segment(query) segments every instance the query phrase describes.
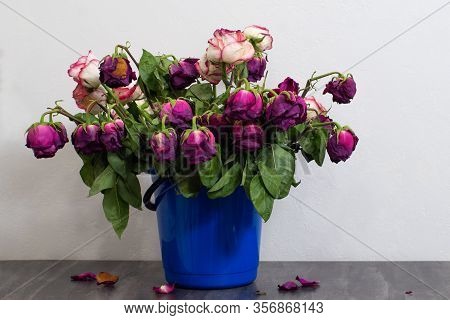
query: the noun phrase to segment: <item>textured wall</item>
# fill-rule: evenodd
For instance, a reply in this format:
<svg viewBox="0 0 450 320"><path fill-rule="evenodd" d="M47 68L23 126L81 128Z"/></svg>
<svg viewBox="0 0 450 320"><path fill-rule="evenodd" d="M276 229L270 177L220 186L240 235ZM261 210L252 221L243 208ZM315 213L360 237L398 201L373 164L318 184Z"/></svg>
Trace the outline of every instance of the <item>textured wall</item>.
<svg viewBox="0 0 450 320"><path fill-rule="evenodd" d="M291 193L311 208L290 197L276 203L273 216L263 229L262 260L383 260L382 256L398 260L450 260L450 201L449 100L450 6L445 7L398 38L394 38L442 5L445 0L424 2L360 1L233 1L213 4L209 1L172 2L110 1L106 4L79 0L75 1L4 1L22 15L31 20L67 45L60 43L0 3L1 42L0 47L0 259L160 259L155 215L134 213L122 240L118 240L103 217L100 198L86 198L87 190L78 176L80 161L70 146L60 151L54 159L36 161L24 145L24 131L55 99L64 99L71 110L75 110L71 95L75 83L66 76L66 69L78 56L66 46L83 53L91 49L99 56L110 52L116 43L130 41L134 52L143 47L152 52L171 53L180 56L199 56L206 47L206 42L216 27L242 28L255 23L269 27L275 39L273 50L269 52L269 84L275 85L288 75L303 82L315 70L322 72L351 68L360 89L352 105L336 106L331 114L334 119L351 125L360 138L360 144L351 160L341 166L326 162L323 168L303 165L298 172L304 183ZM148 177L141 177L145 187L149 184ZM66 121L69 131L74 126Z"/></svg>

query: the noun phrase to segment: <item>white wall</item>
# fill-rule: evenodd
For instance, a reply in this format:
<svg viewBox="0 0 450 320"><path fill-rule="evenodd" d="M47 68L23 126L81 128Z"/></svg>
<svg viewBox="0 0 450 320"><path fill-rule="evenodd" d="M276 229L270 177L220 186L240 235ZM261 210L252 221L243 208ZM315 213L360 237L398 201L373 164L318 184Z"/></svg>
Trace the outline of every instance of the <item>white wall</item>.
<svg viewBox="0 0 450 320"><path fill-rule="evenodd" d="M351 125L361 139L356 152L346 164L337 165L327 162L322 169L310 164L301 184L293 194L387 258L398 260L450 260L450 201L449 100L450 6L447 6L352 69L359 90L352 105L335 106L332 114L334 119ZM275 39L273 50L269 52L269 84L275 85L288 75L303 82L315 70L322 72L346 69L443 4L445 0L415 1L261 1L181 1L176 4L171 1L109 1L104 3L89 1L19 1L5 0L7 4L77 51L84 53L91 49L99 56L110 53L116 43L130 41L137 56L140 48L183 56L197 56L203 53L210 35L218 27L241 28L254 23L269 27ZM43 108L62 98L71 111L76 111L71 95L75 83L65 75L68 65L78 58L76 54L0 3L0 144L0 259L57 259L67 257L73 259L160 259L160 254L154 214L134 213L122 240L118 240L112 230L100 234L110 226L103 216L100 198L87 198L87 190L78 176L80 161L69 144L54 159L37 161L24 146L24 131L29 124L37 120ZM273 216L263 229L262 260L381 260L384 259L291 197L276 203ZM66 121L69 131L74 126Z"/></svg>

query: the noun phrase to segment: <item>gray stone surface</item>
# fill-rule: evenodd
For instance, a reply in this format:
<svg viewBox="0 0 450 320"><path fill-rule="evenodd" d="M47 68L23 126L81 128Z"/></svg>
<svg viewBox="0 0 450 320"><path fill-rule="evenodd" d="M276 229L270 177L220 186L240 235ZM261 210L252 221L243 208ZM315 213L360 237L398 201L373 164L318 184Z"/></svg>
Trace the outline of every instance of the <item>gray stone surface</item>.
<svg viewBox="0 0 450 320"><path fill-rule="evenodd" d="M301 299L447 299L450 295L450 262L400 262L396 263L386 262L261 262L258 277L253 284L243 287L224 290L190 290L177 288L171 295L155 295L151 287L165 283L161 262L146 261L2 261L0 264L0 298L5 299ZM119 275L120 279L114 288L98 286L93 282L70 282L70 275L77 274L86 271L98 272L105 271ZM305 288L292 292L280 292L276 285L292 279L298 274L306 278L322 281L319 288ZM258 296L257 291L266 293ZM413 294L404 294L411 290Z"/></svg>

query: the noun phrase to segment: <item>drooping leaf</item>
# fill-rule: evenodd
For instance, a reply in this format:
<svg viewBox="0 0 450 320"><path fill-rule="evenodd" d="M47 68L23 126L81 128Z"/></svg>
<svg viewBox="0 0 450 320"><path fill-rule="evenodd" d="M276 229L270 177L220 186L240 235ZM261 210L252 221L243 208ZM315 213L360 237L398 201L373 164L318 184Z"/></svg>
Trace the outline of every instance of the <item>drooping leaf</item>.
<svg viewBox="0 0 450 320"><path fill-rule="evenodd" d="M200 84L195 84L189 87L188 91L187 89L186 97L192 97L198 100L204 101L208 101L212 99L214 96L213 92L212 85L208 83L202 83Z"/></svg>
<svg viewBox="0 0 450 320"><path fill-rule="evenodd" d="M224 174L217 182L208 192L208 198L214 199L224 197L231 195L240 184L242 177L242 169L240 163L235 163L231 168L227 170Z"/></svg>
<svg viewBox="0 0 450 320"><path fill-rule="evenodd" d="M202 183L205 187L209 189L210 188L219 180L221 172L221 168L218 157L215 155L212 159L199 165L199 173L200 179Z"/></svg>
<svg viewBox="0 0 450 320"><path fill-rule="evenodd" d="M320 166L322 166L325 157L326 151L326 147L328 139L328 135L327 131L323 128L314 128L304 132L300 138L299 142L302 148L302 152L307 160L314 159L316 163Z"/></svg>
<svg viewBox="0 0 450 320"><path fill-rule="evenodd" d="M274 200L270 194L265 187L260 175L253 176L250 186L250 198L254 206L258 212L265 222L269 219L272 212Z"/></svg>
<svg viewBox="0 0 450 320"><path fill-rule="evenodd" d="M115 185L116 181L116 174L113 168L109 165L103 170L103 172L99 175L98 175L92 184L92 186L89 192L89 196L91 196L95 195L101 191L103 191L111 188Z"/></svg>
<svg viewBox="0 0 450 320"><path fill-rule="evenodd" d="M276 169L266 166L264 163L260 162L258 165L261 177L266 188L272 196L274 198L278 198L280 195L280 191L282 180L285 176L280 175Z"/></svg>
<svg viewBox="0 0 450 320"><path fill-rule="evenodd" d="M189 198L195 197L201 189L202 187L202 183L201 183L199 175L197 173L188 175L184 175L177 173L179 174L175 174L174 179L180 192L184 197Z"/></svg>
<svg viewBox="0 0 450 320"><path fill-rule="evenodd" d="M108 189L104 192L103 207L105 215L107 219L112 225L115 231L119 238L120 238L128 223L129 215L129 205L119 197L117 186L116 188L115 184L112 188Z"/></svg>
<svg viewBox="0 0 450 320"><path fill-rule="evenodd" d="M135 208L141 210L142 208L142 200L141 189L139 181L134 173L130 172L127 175L126 180L120 177L117 182L117 186L119 194L122 200L123 200Z"/></svg>
<svg viewBox="0 0 450 320"><path fill-rule="evenodd" d="M110 166L114 169L114 171L122 177L125 178L127 177L126 163L117 153L109 152L108 151L107 158L108 162Z"/></svg>

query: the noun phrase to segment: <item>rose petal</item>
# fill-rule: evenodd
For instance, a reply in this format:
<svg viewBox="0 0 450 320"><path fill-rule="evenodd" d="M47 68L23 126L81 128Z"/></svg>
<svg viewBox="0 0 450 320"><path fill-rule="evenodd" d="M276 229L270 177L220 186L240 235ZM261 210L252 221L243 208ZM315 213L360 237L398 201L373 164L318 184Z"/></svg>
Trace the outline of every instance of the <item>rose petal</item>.
<svg viewBox="0 0 450 320"><path fill-rule="evenodd" d="M111 286L115 284L119 279L120 278L116 275L111 274L106 272L101 272L96 275L97 285Z"/></svg>
<svg viewBox="0 0 450 320"><path fill-rule="evenodd" d="M302 287L315 287L320 285L320 281L313 280L309 280L302 278L301 279L298 275L296 278L296 280L300 282Z"/></svg>
<svg viewBox="0 0 450 320"><path fill-rule="evenodd" d="M409 295L413 294L413 291L406 291L405 294Z"/></svg>
<svg viewBox="0 0 450 320"><path fill-rule="evenodd" d="M71 278L72 281L89 281L96 280L96 274L91 272L86 272L76 275L72 275Z"/></svg>
<svg viewBox="0 0 450 320"><path fill-rule="evenodd" d="M175 287L175 284L167 284L169 283L162 285L159 287L153 287L153 291L156 293L161 294L168 294L174 291Z"/></svg>
<svg viewBox="0 0 450 320"><path fill-rule="evenodd" d="M278 285L279 290L288 291L296 290L298 289L298 285L294 282L293 281L289 281L281 285Z"/></svg>

